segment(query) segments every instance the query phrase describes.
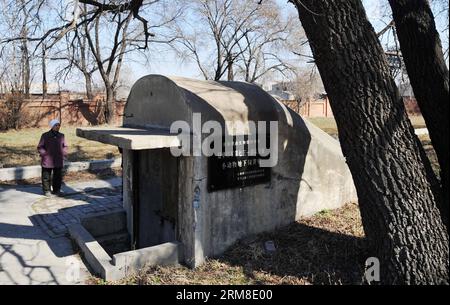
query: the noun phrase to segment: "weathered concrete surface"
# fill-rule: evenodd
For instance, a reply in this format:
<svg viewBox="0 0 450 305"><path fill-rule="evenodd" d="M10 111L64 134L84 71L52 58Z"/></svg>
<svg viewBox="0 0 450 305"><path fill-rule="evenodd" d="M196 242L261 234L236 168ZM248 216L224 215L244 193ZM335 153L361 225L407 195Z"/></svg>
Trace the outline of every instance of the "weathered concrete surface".
<svg viewBox="0 0 450 305"><path fill-rule="evenodd" d="M176 265L183 260L182 255L182 244L175 242L167 242L159 245L126 252L115 254L113 257L113 265L120 270L126 276L136 272L145 266L160 265L158 266Z"/></svg>
<svg viewBox="0 0 450 305"><path fill-rule="evenodd" d="M249 132L249 122L266 121L278 121L278 139L270 138L278 149L278 162L271 170L271 182L243 188L228 189L209 193L207 187L208 162L206 157L180 157L175 160L178 164L178 199L176 226L178 239L183 245L183 251L186 262L191 266L197 266L203 262L205 258L219 255L238 239L247 235L271 230L290 223L305 215L309 215L326 208L335 208L357 199L351 176L338 143L324 132L305 121L297 114L278 102L260 88L251 84L236 82L225 82L203 81L181 78L152 75L141 78L136 82L131 91L126 105L123 125L127 128L135 128L168 130L173 122L179 120L187 122L192 131L194 122L193 113L201 113L201 123L211 120L218 121L224 131L226 125L231 135L245 134ZM128 212L130 234L133 209L133 190L136 186L133 182L133 158L149 153L144 149L136 155L129 150L124 151L124 207ZM149 192L146 199L151 201L154 196L161 196L162 190ZM158 172L150 167L146 173L150 176ZM241 129L234 129L234 124L238 122L243 125ZM194 134L202 140L209 134Z"/></svg>
<svg viewBox="0 0 450 305"><path fill-rule="evenodd" d="M113 145L126 149L138 150L147 149L152 149L168 147L176 147L180 145L180 142L176 135L171 134L167 131L159 129L147 129L125 128L87 127L82 128L77 128L76 135L91 140Z"/></svg>
<svg viewBox="0 0 450 305"><path fill-rule="evenodd" d="M81 254L91 269L94 274L108 281L115 281L132 274L138 271L145 266L158 265L175 265L182 261L182 245L176 242L168 243L136 250L123 252L115 254L111 257L100 244L98 240L93 237L81 224L74 224L69 227L69 234L81 252Z"/></svg>
<svg viewBox="0 0 450 305"><path fill-rule="evenodd" d="M72 224L68 229L70 237L73 239L81 252L83 257L87 262L89 266L94 274L100 276L105 279L112 280L117 278L112 273L114 273L114 268L111 264L111 258L108 254L88 231L80 224Z"/></svg>
<svg viewBox="0 0 450 305"><path fill-rule="evenodd" d="M305 124L311 136L311 142L307 151L297 201L302 204L297 205L296 220L303 216L309 216L323 209L335 209L341 207L343 203L352 202L357 202L356 190L354 186L352 177L340 148L339 142L330 136L315 125L304 119Z"/></svg>
<svg viewBox="0 0 450 305"><path fill-rule="evenodd" d="M128 231L122 231L106 235L95 237L99 244L104 248L107 253L111 256L115 254L128 251L131 249L130 242L130 237Z"/></svg>
<svg viewBox="0 0 450 305"><path fill-rule="evenodd" d="M186 262L193 267L202 263L205 257L219 255L238 239L246 235L271 230L290 223L305 215L310 215L323 209L338 208L347 202L358 201L350 172L346 164L338 142L321 130L303 119L297 114L284 106L258 87L247 83L203 81L182 78L168 78L161 76L148 76L139 80L132 88L125 110L124 125L168 129L173 121L180 120L188 122L193 130L193 113L201 113L201 123L211 120L219 122L223 128L227 127L232 134L248 134L248 121L278 121L279 126L278 143L278 163L272 170L272 178L270 183L241 188L230 189L209 193L207 189L207 157L184 157L179 159L179 190L178 223L179 235L184 246ZM236 121L244 124L241 130L231 128ZM196 190L200 199L198 204L194 209L193 202ZM201 134L202 140L208 135Z"/></svg>
<svg viewBox="0 0 450 305"><path fill-rule="evenodd" d="M66 162L63 169L67 172L83 171L88 170L98 170L102 169L120 167L122 161L122 158L112 159L74 162ZM33 166L25 166L21 167L1 168L0 171L0 181L9 181L27 179L41 177L41 170L42 170L40 165Z"/></svg>

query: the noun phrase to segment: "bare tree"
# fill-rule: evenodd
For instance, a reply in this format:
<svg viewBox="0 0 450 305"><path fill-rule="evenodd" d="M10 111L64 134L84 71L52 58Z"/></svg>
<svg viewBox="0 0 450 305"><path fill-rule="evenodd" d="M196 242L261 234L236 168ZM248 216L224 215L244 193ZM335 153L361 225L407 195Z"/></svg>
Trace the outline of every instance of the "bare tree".
<svg viewBox="0 0 450 305"><path fill-rule="evenodd" d="M87 98L91 100L94 96L93 89L93 75L98 69L98 65L89 47L87 39L89 28L88 23L84 23L79 27L75 28L71 33L67 33L63 40L66 43L60 43L54 55L49 59L56 61L61 61L65 63L65 66L59 68L55 76L59 79L66 79L69 75L73 74L73 70L74 68L82 74L84 78L85 87ZM86 5L83 5L83 10L87 9Z"/></svg>
<svg viewBox="0 0 450 305"><path fill-rule="evenodd" d="M179 27L178 51L181 55L194 61L205 79L219 80L225 77L229 80L233 80L236 75L249 82L254 82L270 71L276 70L282 72L294 70L282 56L280 50L287 45L290 36L297 28L293 26L295 19L291 17L286 20L281 19L280 9L273 0L261 5L256 1L232 0L196 0L191 4L189 16L192 18Z"/></svg>
<svg viewBox="0 0 450 305"><path fill-rule="evenodd" d="M47 80L47 70L46 59L47 61L46 49L45 44L42 44L42 97L44 100L47 96L48 85Z"/></svg>
<svg viewBox="0 0 450 305"><path fill-rule="evenodd" d="M115 105L116 91L120 77L120 73L125 56L128 53L144 50L150 43L170 43L173 38L160 35L162 38L148 39L147 32L150 29L155 30L169 27L172 22L180 15L180 10L174 10L167 14L163 12L159 17L151 26L146 23L143 30L141 22L134 22L135 13L131 10L127 10L121 11L119 7L116 11L102 12L98 13L94 20L93 25L83 21L83 18L89 19L90 17L85 6L81 13L82 17L81 22L84 26L84 33L90 53L92 54L106 91L106 109L105 118L108 123L112 122L115 111ZM85 66L86 58L81 57L81 69L88 79L93 71L87 71ZM160 1L152 1L154 2L142 3L143 6L155 4ZM82 45L84 49L83 38L77 35L81 47ZM113 39L106 39L104 33L110 31L109 36ZM161 1L160 4L164 6L168 4Z"/></svg>
<svg viewBox="0 0 450 305"><path fill-rule="evenodd" d="M314 65L308 69L306 67L299 70L297 74L296 80L294 81L292 91L300 102L303 103L309 99L313 98L317 95L325 92L322 81L315 65Z"/></svg>
<svg viewBox="0 0 450 305"><path fill-rule="evenodd" d="M57 5L60 9L53 15L59 15L61 25L52 27L48 25L41 26L40 31L23 31L0 40L0 44L10 46L19 43L24 46L30 43L34 44L34 50L30 54L35 54L38 47L43 45L42 58L43 78L46 78L46 66L45 61L48 57L53 60L63 60L67 63L56 76L66 78L75 67L82 73L85 79L87 95L92 98L92 81L94 73L99 73L105 88L106 94L106 121L110 123L114 115L114 104L115 90L119 79L122 64L125 59L126 54L137 51L142 53L149 49L149 43L170 43L174 38L170 37L168 29L173 21L180 16L182 9L178 8L178 1L155 0L125 1L109 1L105 4L97 1L83 1L74 0L67 5L60 1ZM37 0L33 1L17 0L22 2L18 5L27 17L32 11L26 4L33 3L33 15L39 16L44 3L49 4L48 0ZM157 37L150 31L159 31ZM67 12L71 12L71 16L67 19ZM23 58L30 58L24 52ZM151 19L151 24L147 21Z"/></svg>
<svg viewBox="0 0 450 305"><path fill-rule="evenodd" d="M90 49L96 61L100 75L104 83L106 92L106 106L105 117L107 122L111 123L114 117L115 109L115 90L119 77L123 58L128 46L128 29L132 14L128 12L127 14L116 14L112 20L115 24L115 30L112 47L106 56L106 62L104 63L105 58L102 55L102 49L100 43L100 21L103 14L101 14L96 18L92 35L89 30L86 33L87 41Z"/></svg>
<svg viewBox="0 0 450 305"><path fill-rule="evenodd" d="M443 42L443 52L444 58L448 67L449 61L448 63L449 57L449 39L450 41L449 34L449 2L445 0L431 0L430 3L433 13L436 19L440 19L442 26L438 28L439 32L443 33L442 37L446 39ZM438 25L438 22L435 23Z"/></svg>
<svg viewBox="0 0 450 305"><path fill-rule="evenodd" d="M302 28L298 26L298 19L293 15L289 15L284 19L282 15L279 7L274 1L268 1L258 8L257 18L244 35L243 39L238 41L238 47L240 55L237 59L238 67L238 74L247 82L254 83L270 72L276 71L287 77L295 76L296 66L288 60L292 53L300 52L303 47L298 42L306 39Z"/></svg>
<svg viewBox="0 0 450 305"><path fill-rule="evenodd" d="M30 51L30 47L28 39L29 34L35 32L38 26L39 21L32 17L42 4L42 1L10 0L12 1L2 1L2 7L1 11L3 19L3 29L6 33L13 34L16 38L8 44L4 41L0 39L0 56L9 58L7 60L11 67L7 72L11 90L23 92L29 98L31 82L31 58L33 54Z"/></svg>

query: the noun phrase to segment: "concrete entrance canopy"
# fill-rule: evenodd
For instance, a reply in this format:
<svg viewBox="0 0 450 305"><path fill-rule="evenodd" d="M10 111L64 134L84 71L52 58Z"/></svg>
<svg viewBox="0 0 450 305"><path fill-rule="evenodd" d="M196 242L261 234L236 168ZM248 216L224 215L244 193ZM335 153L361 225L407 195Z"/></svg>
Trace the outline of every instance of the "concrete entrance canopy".
<svg viewBox="0 0 450 305"><path fill-rule="evenodd" d="M156 75L148 75L138 80L131 89L124 112L122 127L108 128L77 128L77 135L89 139L123 147L123 206L126 212L126 223L131 242L131 249L145 249L170 243L188 266L195 267L203 263L206 258L220 255L231 245L243 237L275 229L322 210L337 208L348 202L356 202L357 198L352 177L340 148L339 142L276 100L258 86L242 82L206 81ZM270 133L270 147L276 147L277 161L272 167L261 166L264 155L250 156L237 154L233 156L211 156L191 154L176 155L170 148L179 146L183 139L169 132L177 120L190 128L181 132L192 135L192 151L211 136L211 130L203 131L207 121L212 121L230 135L242 135L247 138L252 132L250 122L277 123L278 128L275 134Z"/></svg>
<svg viewBox="0 0 450 305"><path fill-rule="evenodd" d="M147 129L128 128L124 127L108 128L101 128L88 127L84 128L78 128L76 132L77 136L111 145L117 146L124 149L135 150L154 149L176 147L180 145L180 142L176 135L171 134L167 131L160 129L153 128Z"/></svg>

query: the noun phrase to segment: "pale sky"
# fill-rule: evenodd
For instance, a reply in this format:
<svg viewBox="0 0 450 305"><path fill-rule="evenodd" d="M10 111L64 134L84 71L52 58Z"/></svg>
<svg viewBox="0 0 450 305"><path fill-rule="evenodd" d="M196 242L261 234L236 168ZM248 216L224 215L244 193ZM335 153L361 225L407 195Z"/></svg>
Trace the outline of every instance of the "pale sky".
<svg viewBox="0 0 450 305"><path fill-rule="evenodd" d="M181 62L177 55L172 51L167 48L159 48L157 52L152 52L149 64L144 64L135 58L131 61L127 60L122 74L126 76L128 82L132 84L141 77L150 74L158 74L182 76L194 78L202 79L201 75L194 63L186 62ZM385 24L390 21L388 16L389 14L389 6L387 0L362 0L369 20L377 31L384 28ZM60 83L61 89L78 90L84 90L84 85L82 77L73 77L65 83ZM295 10L295 7L286 0L276 0L282 9L286 11ZM438 16L436 21L439 27L442 22L442 16ZM441 39L446 42L448 37L441 32ZM36 81L39 83L40 76L36 76Z"/></svg>

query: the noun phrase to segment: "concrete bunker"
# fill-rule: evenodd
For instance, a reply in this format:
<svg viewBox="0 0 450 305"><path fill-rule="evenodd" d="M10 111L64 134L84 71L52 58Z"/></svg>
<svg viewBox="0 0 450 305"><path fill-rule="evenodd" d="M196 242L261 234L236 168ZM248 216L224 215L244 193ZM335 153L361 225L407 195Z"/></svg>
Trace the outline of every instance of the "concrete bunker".
<svg viewBox="0 0 450 305"><path fill-rule="evenodd" d="M237 240L246 236L272 230L324 209L332 209L357 200L352 178L337 141L273 98L258 86L240 82L227 82L205 81L157 75L149 75L138 80L131 89L124 112L123 126L114 128L77 128L77 136L118 146L123 151L123 206L125 211L126 229L130 238L130 252L113 254L112 263L120 261L127 266L116 277L120 277L146 263L152 264L182 262L191 267L199 266L207 257L218 256ZM193 130L192 137L198 136L201 144L209 135L195 132L198 117L202 122L217 121L224 130L226 125L238 121L244 128L240 130L227 129L235 148L240 137L247 139L250 122L278 122L278 135L269 139L278 149L276 166L261 168L258 156L223 157L199 155L174 156L171 150L183 144L179 134L170 133L170 129L174 121L184 121ZM164 253L161 259L141 255L150 252ZM80 245L84 240L73 230L73 235ZM129 261L134 263L134 269L129 267ZM139 255L132 251L141 251Z"/></svg>

